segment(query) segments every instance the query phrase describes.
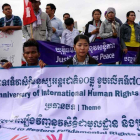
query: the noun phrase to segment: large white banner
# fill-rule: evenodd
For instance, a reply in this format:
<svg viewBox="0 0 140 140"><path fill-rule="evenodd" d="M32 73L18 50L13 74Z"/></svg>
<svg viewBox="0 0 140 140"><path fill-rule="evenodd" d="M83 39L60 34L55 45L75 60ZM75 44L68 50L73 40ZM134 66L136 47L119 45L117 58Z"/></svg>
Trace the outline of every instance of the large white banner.
<svg viewBox="0 0 140 140"><path fill-rule="evenodd" d="M41 69L39 67L35 68L15 68L8 70L0 69L0 140L139 140L140 138L140 66L105 66L84 66L82 67L48 67Z"/></svg>
<svg viewBox="0 0 140 140"><path fill-rule="evenodd" d="M6 34L0 31L0 60L5 59L12 63L14 67L15 66L21 66L22 50L23 46L22 48L22 32L21 30L19 31L15 31L11 34L12 35Z"/></svg>

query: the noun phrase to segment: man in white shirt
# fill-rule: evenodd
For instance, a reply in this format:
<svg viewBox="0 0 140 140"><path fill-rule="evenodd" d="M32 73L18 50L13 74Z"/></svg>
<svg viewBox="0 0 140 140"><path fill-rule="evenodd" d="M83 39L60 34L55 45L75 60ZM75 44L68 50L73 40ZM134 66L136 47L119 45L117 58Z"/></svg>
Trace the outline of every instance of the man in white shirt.
<svg viewBox="0 0 140 140"><path fill-rule="evenodd" d="M71 18L69 18L65 20L65 24L67 29L64 30L62 34L61 43L72 47L74 46L74 39L78 34L79 36L79 31L78 30L74 28L74 20Z"/></svg>

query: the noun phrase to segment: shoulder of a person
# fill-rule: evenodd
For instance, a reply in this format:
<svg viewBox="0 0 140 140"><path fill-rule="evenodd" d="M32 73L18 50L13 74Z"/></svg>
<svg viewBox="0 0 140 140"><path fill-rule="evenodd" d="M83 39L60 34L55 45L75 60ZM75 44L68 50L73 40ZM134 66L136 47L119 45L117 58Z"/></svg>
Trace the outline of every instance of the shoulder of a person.
<svg viewBox="0 0 140 140"><path fill-rule="evenodd" d="M69 59L62 64L66 65L73 65L73 58L71 58Z"/></svg>
<svg viewBox="0 0 140 140"><path fill-rule="evenodd" d="M115 17L115 20L120 21L121 21L119 18Z"/></svg>
<svg viewBox="0 0 140 140"><path fill-rule="evenodd" d="M101 22L101 25L106 25L108 22L108 20L105 20Z"/></svg>
<svg viewBox="0 0 140 140"><path fill-rule="evenodd" d="M102 20L102 23L108 23L109 22L106 18L103 22Z"/></svg>
<svg viewBox="0 0 140 140"><path fill-rule="evenodd" d="M116 25L120 26L119 22L115 21Z"/></svg>
<svg viewBox="0 0 140 140"><path fill-rule="evenodd" d="M60 19L56 17L54 18L56 19L61 22L62 22L61 19Z"/></svg>
<svg viewBox="0 0 140 140"><path fill-rule="evenodd" d="M92 24L93 26L93 19L92 21L90 21L86 24Z"/></svg>
<svg viewBox="0 0 140 140"><path fill-rule="evenodd" d="M64 28L63 33L66 33L70 31L66 29L65 29Z"/></svg>
<svg viewBox="0 0 140 140"><path fill-rule="evenodd" d="M134 23L134 25L140 28L140 25L138 23Z"/></svg>
<svg viewBox="0 0 140 140"><path fill-rule="evenodd" d="M89 59L89 64L98 64L98 61L93 58L90 56Z"/></svg>
<svg viewBox="0 0 140 140"><path fill-rule="evenodd" d="M126 21L125 23L121 25L121 29L129 25L127 23Z"/></svg>
<svg viewBox="0 0 140 140"><path fill-rule="evenodd" d="M75 28L72 29L76 32L79 32L79 30Z"/></svg>
<svg viewBox="0 0 140 140"><path fill-rule="evenodd" d="M3 21L4 21L4 17L2 17L1 19L0 17L0 22Z"/></svg>
<svg viewBox="0 0 140 140"><path fill-rule="evenodd" d="M49 15L47 13L43 12L41 12L41 15L44 16L49 17Z"/></svg>
<svg viewBox="0 0 140 140"><path fill-rule="evenodd" d="M17 19L21 19L19 16L15 16L14 14L14 18Z"/></svg>

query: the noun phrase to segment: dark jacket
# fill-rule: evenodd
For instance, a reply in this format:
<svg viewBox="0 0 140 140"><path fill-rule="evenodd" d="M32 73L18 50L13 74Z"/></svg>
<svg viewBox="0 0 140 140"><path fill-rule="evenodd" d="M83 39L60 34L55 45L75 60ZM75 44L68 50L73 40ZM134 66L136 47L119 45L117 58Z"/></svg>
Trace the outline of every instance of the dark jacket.
<svg viewBox="0 0 140 140"><path fill-rule="evenodd" d="M85 34L83 34L89 37L91 37L91 33L88 33L89 25L93 25L93 21L95 21L93 20L89 22L88 22L85 27ZM103 22L101 21L100 21L101 23Z"/></svg>
<svg viewBox="0 0 140 140"><path fill-rule="evenodd" d="M62 64L66 65L73 65L73 58L71 58L69 59ZM87 63L92 64L98 64L98 60L97 62L94 58L90 57L89 58L89 62Z"/></svg>
<svg viewBox="0 0 140 140"><path fill-rule="evenodd" d="M130 42L131 36L131 28L127 22L121 26L120 33L121 42L121 46L124 50L126 47L125 42ZM140 44L140 26L136 23L134 23L135 33L136 38L136 42L139 42Z"/></svg>
<svg viewBox="0 0 140 140"><path fill-rule="evenodd" d="M119 23L120 25L121 27L122 25L123 24L121 20L116 17L115 16L115 21Z"/></svg>

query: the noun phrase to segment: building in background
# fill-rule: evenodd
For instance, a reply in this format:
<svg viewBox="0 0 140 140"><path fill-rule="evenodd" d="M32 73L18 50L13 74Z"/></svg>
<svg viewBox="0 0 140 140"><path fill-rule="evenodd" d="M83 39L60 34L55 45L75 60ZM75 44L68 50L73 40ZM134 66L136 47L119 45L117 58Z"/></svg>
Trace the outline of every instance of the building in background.
<svg viewBox="0 0 140 140"><path fill-rule="evenodd" d="M78 29L78 25L76 20L74 23L74 27L77 29Z"/></svg>

